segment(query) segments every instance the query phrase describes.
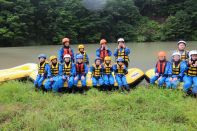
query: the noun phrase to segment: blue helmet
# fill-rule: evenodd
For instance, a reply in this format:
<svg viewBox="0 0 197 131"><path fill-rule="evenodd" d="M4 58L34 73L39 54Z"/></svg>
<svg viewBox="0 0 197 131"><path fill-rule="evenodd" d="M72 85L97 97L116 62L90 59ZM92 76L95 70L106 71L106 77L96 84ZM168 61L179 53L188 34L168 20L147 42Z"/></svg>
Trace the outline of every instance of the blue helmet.
<svg viewBox="0 0 197 131"><path fill-rule="evenodd" d="M98 59L99 60L102 62L102 59L99 57L98 56L95 60L95 63Z"/></svg>
<svg viewBox="0 0 197 131"><path fill-rule="evenodd" d="M83 55L82 54L78 54L76 57L76 59L83 59Z"/></svg>
<svg viewBox="0 0 197 131"><path fill-rule="evenodd" d="M119 57L119 59L118 57L116 61L119 62L124 62L124 59L121 57Z"/></svg>
<svg viewBox="0 0 197 131"><path fill-rule="evenodd" d="M38 59L42 58L46 59L48 57L44 54L39 54L38 57Z"/></svg>

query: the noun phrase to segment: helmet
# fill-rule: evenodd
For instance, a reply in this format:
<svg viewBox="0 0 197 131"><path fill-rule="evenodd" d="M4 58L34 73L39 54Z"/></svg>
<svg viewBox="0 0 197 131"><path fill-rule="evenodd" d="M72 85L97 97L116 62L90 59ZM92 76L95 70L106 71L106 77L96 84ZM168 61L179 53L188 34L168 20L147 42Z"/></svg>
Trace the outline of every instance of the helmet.
<svg viewBox="0 0 197 131"><path fill-rule="evenodd" d="M118 57L116 61L119 62L124 62L124 59L121 57L119 57L119 59Z"/></svg>
<svg viewBox="0 0 197 131"><path fill-rule="evenodd" d="M166 52L162 51L161 50L158 54L159 57L166 57Z"/></svg>
<svg viewBox="0 0 197 131"><path fill-rule="evenodd" d="M62 41L62 43L69 42L70 41L69 38L63 38Z"/></svg>
<svg viewBox="0 0 197 131"><path fill-rule="evenodd" d="M82 54L78 54L76 57L76 59L83 59L83 55Z"/></svg>
<svg viewBox="0 0 197 131"><path fill-rule="evenodd" d="M66 54L65 53L64 58L70 58L72 57L68 54Z"/></svg>
<svg viewBox="0 0 197 131"><path fill-rule="evenodd" d="M78 45L78 49L84 49L84 45L83 44L79 44L81 45Z"/></svg>
<svg viewBox="0 0 197 131"><path fill-rule="evenodd" d="M101 46L103 44L107 44L107 41L105 39L101 39L100 42Z"/></svg>
<svg viewBox="0 0 197 131"><path fill-rule="evenodd" d="M119 43L120 42L124 42L126 41L122 38L120 38L116 41Z"/></svg>
<svg viewBox="0 0 197 131"><path fill-rule="evenodd" d="M49 60L50 59L51 62L53 59L57 59L57 57L53 55L54 56L50 56Z"/></svg>
<svg viewBox="0 0 197 131"><path fill-rule="evenodd" d="M197 54L197 50L193 50L189 52L189 53L190 58L192 54L193 55Z"/></svg>
<svg viewBox="0 0 197 131"><path fill-rule="evenodd" d="M179 55L177 56L181 57L181 54L178 52L174 52L172 55L172 57L176 55Z"/></svg>
<svg viewBox="0 0 197 131"><path fill-rule="evenodd" d="M98 56L95 60L95 62L98 60L102 61L103 60L99 57Z"/></svg>
<svg viewBox="0 0 197 131"><path fill-rule="evenodd" d="M39 54L38 57L38 59L42 58L46 59L47 56L44 54Z"/></svg>
<svg viewBox="0 0 197 131"><path fill-rule="evenodd" d="M111 57L110 56L106 56L104 59L105 61L109 60L107 61L111 61Z"/></svg>
<svg viewBox="0 0 197 131"><path fill-rule="evenodd" d="M182 43L186 46L186 42L182 40L178 41L177 45L178 45Z"/></svg>

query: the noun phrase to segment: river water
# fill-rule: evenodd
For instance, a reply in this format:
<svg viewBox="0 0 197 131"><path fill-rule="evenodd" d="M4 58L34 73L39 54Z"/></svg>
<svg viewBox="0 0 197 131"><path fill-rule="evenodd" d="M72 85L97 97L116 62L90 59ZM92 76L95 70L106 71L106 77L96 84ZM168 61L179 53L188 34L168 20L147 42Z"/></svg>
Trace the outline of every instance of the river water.
<svg viewBox="0 0 197 131"><path fill-rule="evenodd" d="M149 69L154 67L157 59L157 53L161 50L166 51L168 54L168 58L169 60L172 53L177 47L177 46L176 42L149 42L147 43L126 43L127 47L131 49L130 59L130 63L129 68L136 67L141 69L145 71ZM38 54L43 53L47 54L48 58L51 55L57 55L58 50L60 49L61 45L50 45L46 46L38 46L18 47L4 47L0 48L0 61L1 61L0 65L0 69L10 68L16 66L27 63L36 63L38 62L37 58ZM95 56L95 52L96 50L99 46L99 44L86 44L85 46L87 54L89 55L91 64L93 63ZM194 42L188 42L187 50L190 50L197 49L197 41L192 41ZM115 43L111 43L107 45L112 51L112 53L117 46L117 44ZM72 45L70 46L74 49L75 53L78 51L77 46L78 45Z"/></svg>

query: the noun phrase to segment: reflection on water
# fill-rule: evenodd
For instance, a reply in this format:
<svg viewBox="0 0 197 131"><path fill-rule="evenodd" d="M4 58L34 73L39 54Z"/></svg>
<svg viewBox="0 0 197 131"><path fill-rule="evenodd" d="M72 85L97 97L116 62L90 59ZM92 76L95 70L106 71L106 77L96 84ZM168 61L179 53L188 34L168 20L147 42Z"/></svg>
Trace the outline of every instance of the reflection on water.
<svg viewBox="0 0 197 131"><path fill-rule="evenodd" d="M47 54L48 56L53 55L57 55L58 50L61 46L62 45L58 45L50 46L52 45L48 46L41 46L21 47L12 47L0 48L0 61L1 59L0 69L3 69L12 67L26 63L33 63L37 62L37 58L38 54L43 53ZM176 42L154 42L152 43L126 43L129 48L131 49L130 60L130 67L136 67L141 69L145 71L155 66L157 52L161 50L166 51L168 54L168 59L173 50L177 48ZM85 46L87 54L89 55L90 59L90 63L93 63L95 56L95 52L99 45L93 44L86 44ZM197 41L193 42L188 42L188 45L187 50L197 49ZM117 47L117 43L112 43L107 45L113 52L116 47ZM75 53L79 50L77 50L77 45L70 46L74 49Z"/></svg>

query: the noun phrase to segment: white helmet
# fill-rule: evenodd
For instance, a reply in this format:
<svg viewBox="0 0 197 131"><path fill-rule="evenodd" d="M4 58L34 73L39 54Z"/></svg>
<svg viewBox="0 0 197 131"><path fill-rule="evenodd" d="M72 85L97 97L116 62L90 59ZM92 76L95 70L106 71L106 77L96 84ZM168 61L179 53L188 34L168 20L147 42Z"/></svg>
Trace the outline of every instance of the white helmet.
<svg viewBox="0 0 197 131"><path fill-rule="evenodd" d="M119 38L117 42L119 43L120 42L124 42L126 41L122 38Z"/></svg>
<svg viewBox="0 0 197 131"><path fill-rule="evenodd" d="M181 40L179 41L178 41L177 45L179 45L181 43L185 44L186 47L186 42L182 40Z"/></svg>
<svg viewBox="0 0 197 131"><path fill-rule="evenodd" d="M70 58L72 57L68 54L66 54L65 53L64 58Z"/></svg>
<svg viewBox="0 0 197 131"><path fill-rule="evenodd" d="M174 52L172 55L172 57L176 55L179 55L177 56L181 57L181 54L178 52Z"/></svg>
<svg viewBox="0 0 197 131"><path fill-rule="evenodd" d="M197 54L197 50L193 50L189 52L189 53L190 58L192 54L193 55Z"/></svg>

